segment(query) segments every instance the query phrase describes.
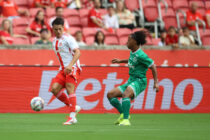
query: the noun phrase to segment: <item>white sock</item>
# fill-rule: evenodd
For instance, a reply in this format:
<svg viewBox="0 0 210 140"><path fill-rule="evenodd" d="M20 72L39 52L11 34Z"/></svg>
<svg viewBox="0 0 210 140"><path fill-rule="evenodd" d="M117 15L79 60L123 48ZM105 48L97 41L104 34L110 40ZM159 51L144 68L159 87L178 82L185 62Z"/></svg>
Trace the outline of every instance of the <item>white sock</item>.
<svg viewBox="0 0 210 140"><path fill-rule="evenodd" d="M70 115L71 118L75 118L76 114L75 112L71 112Z"/></svg>

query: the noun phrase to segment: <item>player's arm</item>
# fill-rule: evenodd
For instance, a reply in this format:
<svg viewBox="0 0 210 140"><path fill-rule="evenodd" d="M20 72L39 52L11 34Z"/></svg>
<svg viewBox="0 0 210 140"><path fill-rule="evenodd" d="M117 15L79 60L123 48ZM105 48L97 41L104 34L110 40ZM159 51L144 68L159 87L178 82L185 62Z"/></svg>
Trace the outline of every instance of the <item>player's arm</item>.
<svg viewBox="0 0 210 140"><path fill-rule="evenodd" d="M72 66L76 63L79 58L81 54L79 48L77 48L73 50L74 54L73 58L71 62L69 64L64 70L65 73L67 74L71 73L72 69Z"/></svg>
<svg viewBox="0 0 210 140"><path fill-rule="evenodd" d="M127 59L123 60L121 60L114 58L116 59L114 59L110 62L115 63L128 63L128 60Z"/></svg>
<svg viewBox="0 0 210 140"><path fill-rule="evenodd" d="M157 72L156 65L154 64L153 63L150 67L151 71L152 69L152 73L154 80L154 87L153 87L156 91L157 93L159 91L159 87L158 83Z"/></svg>

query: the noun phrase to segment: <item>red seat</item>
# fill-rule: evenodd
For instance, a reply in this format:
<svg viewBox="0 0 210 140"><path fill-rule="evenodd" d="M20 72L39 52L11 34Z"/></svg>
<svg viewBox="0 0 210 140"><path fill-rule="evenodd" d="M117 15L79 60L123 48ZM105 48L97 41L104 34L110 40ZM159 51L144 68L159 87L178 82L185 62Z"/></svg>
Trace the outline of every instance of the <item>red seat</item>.
<svg viewBox="0 0 210 140"><path fill-rule="evenodd" d="M119 37L125 36L128 37L132 32L132 30L125 28L120 28L116 30L116 35Z"/></svg>
<svg viewBox="0 0 210 140"><path fill-rule="evenodd" d="M28 18L21 17L19 18L15 18L13 21L13 26L15 29L18 25L18 27L21 26L26 26L24 27L28 26L29 22Z"/></svg>
<svg viewBox="0 0 210 140"><path fill-rule="evenodd" d="M79 27L70 27L70 34L73 36L75 36L75 34L77 31L81 31L81 28Z"/></svg>
<svg viewBox="0 0 210 140"><path fill-rule="evenodd" d="M36 15L39 10L44 10L40 8L31 8L29 9L30 17L35 18Z"/></svg>
<svg viewBox="0 0 210 140"><path fill-rule="evenodd" d="M166 13L164 8L163 10L162 8L162 17L165 24L165 28L167 29L171 26L173 26L177 28L177 22L176 15L173 9L171 8L169 8Z"/></svg>
<svg viewBox="0 0 210 140"><path fill-rule="evenodd" d="M20 34L27 35L27 34L26 30L27 26L19 26L21 27L16 27L13 29L13 33L16 34Z"/></svg>
<svg viewBox="0 0 210 140"><path fill-rule="evenodd" d="M28 0L28 5L31 9L33 7L34 1L35 0Z"/></svg>
<svg viewBox="0 0 210 140"><path fill-rule="evenodd" d="M47 8L46 10L46 14L47 18L50 18L55 16L55 9L51 8Z"/></svg>
<svg viewBox="0 0 210 140"><path fill-rule="evenodd" d="M172 8L173 7L172 2L171 0L165 0L168 5L169 8ZM161 1L161 7L165 7L165 6Z"/></svg>
<svg viewBox="0 0 210 140"><path fill-rule="evenodd" d="M158 46L159 43L161 39L160 38L154 39L156 38L152 38L152 44Z"/></svg>
<svg viewBox="0 0 210 140"><path fill-rule="evenodd" d="M104 33L105 36L111 36L109 37L113 36L117 36L116 35L115 31L111 32L107 30L103 29L100 30Z"/></svg>
<svg viewBox="0 0 210 140"><path fill-rule="evenodd" d="M7 18L0 18L0 24L2 24L2 21L6 19Z"/></svg>
<svg viewBox="0 0 210 140"><path fill-rule="evenodd" d="M20 8L28 8L29 4L28 6L28 0L15 0L15 2L18 6Z"/></svg>
<svg viewBox="0 0 210 140"><path fill-rule="evenodd" d="M201 41L202 39L202 44L205 46L210 46L210 42L209 39L210 41L210 36L206 36L202 37Z"/></svg>
<svg viewBox="0 0 210 140"><path fill-rule="evenodd" d="M152 22L157 21L155 20L159 17L158 10L156 3L154 0L152 0L148 1L148 2L144 4L144 12L145 18L146 18L148 22Z"/></svg>
<svg viewBox="0 0 210 140"><path fill-rule="evenodd" d="M99 9L99 11L103 17L105 15L108 13L106 9Z"/></svg>
<svg viewBox="0 0 210 140"><path fill-rule="evenodd" d="M210 29L208 29L204 31L202 30L204 29L201 29L199 30L201 38L206 36L210 36Z"/></svg>
<svg viewBox="0 0 210 140"><path fill-rule="evenodd" d="M97 28L83 28L83 31L82 31L85 38L91 36L95 36L95 35L98 30Z"/></svg>
<svg viewBox="0 0 210 140"><path fill-rule="evenodd" d="M173 7L175 10L183 8L189 8L189 5L187 0L182 0L180 3L180 0L173 0L173 4L172 2L173 6Z"/></svg>
<svg viewBox="0 0 210 140"><path fill-rule="evenodd" d="M105 44L108 45L119 45L118 38L115 36L106 36L105 40Z"/></svg>
<svg viewBox="0 0 210 140"><path fill-rule="evenodd" d="M206 0L205 5L206 9L209 10L210 10L210 1L208 0Z"/></svg>
<svg viewBox="0 0 210 140"><path fill-rule="evenodd" d="M128 9L131 11L138 10L140 8L139 5L139 1L137 0L132 0L132 2L129 0L125 0L124 3L125 1L125 5L127 8Z"/></svg>
<svg viewBox="0 0 210 140"><path fill-rule="evenodd" d="M30 41L31 39L31 44L35 44L38 39L39 41L40 37L31 37Z"/></svg>
<svg viewBox="0 0 210 140"><path fill-rule="evenodd" d="M85 41L87 45L93 45L94 43L94 36L88 36L90 37L85 37Z"/></svg>
<svg viewBox="0 0 210 140"><path fill-rule="evenodd" d="M119 38L118 38L120 46L121 45L126 45L128 40L128 37L124 36L123 36Z"/></svg>
<svg viewBox="0 0 210 140"><path fill-rule="evenodd" d="M152 40L151 38L147 37L146 40L146 42L147 40L146 45L153 45Z"/></svg>
<svg viewBox="0 0 210 140"><path fill-rule="evenodd" d="M88 27L88 18L86 17L84 17L80 19L81 21L82 28L83 27Z"/></svg>
<svg viewBox="0 0 210 140"><path fill-rule="evenodd" d="M21 38L13 38L14 40L13 44L20 45L26 45L30 44L29 39Z"/></svg>
<svg viewBox="0 0 210 140"><path fill-rule="evenodd" d="M64 8L63 15L65 18L72 17L74 16L79 17L79 13L78 10L72 9L67 9L69 8L65 9Z"/></svg>
<svg viewBox="0 0 210 140"><path fill-rule="evenodd" d="M71 26L74 27L81 27L82 26L79 16L75 16L67 18L68 24L69 22L70 28Z"/></svg>
<svg viewBox="0 0 210 140"><path fill-rule="evenodd" d="M80 17L83 18L83 17L87 17L89 13L89 9L80 9L79 12Z"/></svg>

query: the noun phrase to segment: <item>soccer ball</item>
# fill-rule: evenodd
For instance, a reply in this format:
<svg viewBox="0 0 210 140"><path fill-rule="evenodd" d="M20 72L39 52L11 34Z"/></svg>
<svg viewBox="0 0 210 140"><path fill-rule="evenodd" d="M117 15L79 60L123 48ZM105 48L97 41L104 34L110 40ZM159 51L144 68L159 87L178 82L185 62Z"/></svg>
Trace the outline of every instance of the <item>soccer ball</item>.
<svg viewBox="0 0 210 140"><path fill-rule="evenodd" d="M30 104L32 109L32 110L37 111L41 111L44 107L44 100L40 97L36 97L32 98L32 99Z"/></svg>

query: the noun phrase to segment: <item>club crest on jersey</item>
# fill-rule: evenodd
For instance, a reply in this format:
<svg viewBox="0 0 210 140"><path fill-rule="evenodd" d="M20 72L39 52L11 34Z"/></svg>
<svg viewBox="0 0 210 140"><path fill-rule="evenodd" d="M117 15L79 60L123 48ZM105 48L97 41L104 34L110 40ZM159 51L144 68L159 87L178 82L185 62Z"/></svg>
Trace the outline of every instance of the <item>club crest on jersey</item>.
<svg viewBox="0 0 210 140"><path fill-rule="evenodd" d="M62 42L60 42L59 45L60 48L62 46Z"/></svg>

